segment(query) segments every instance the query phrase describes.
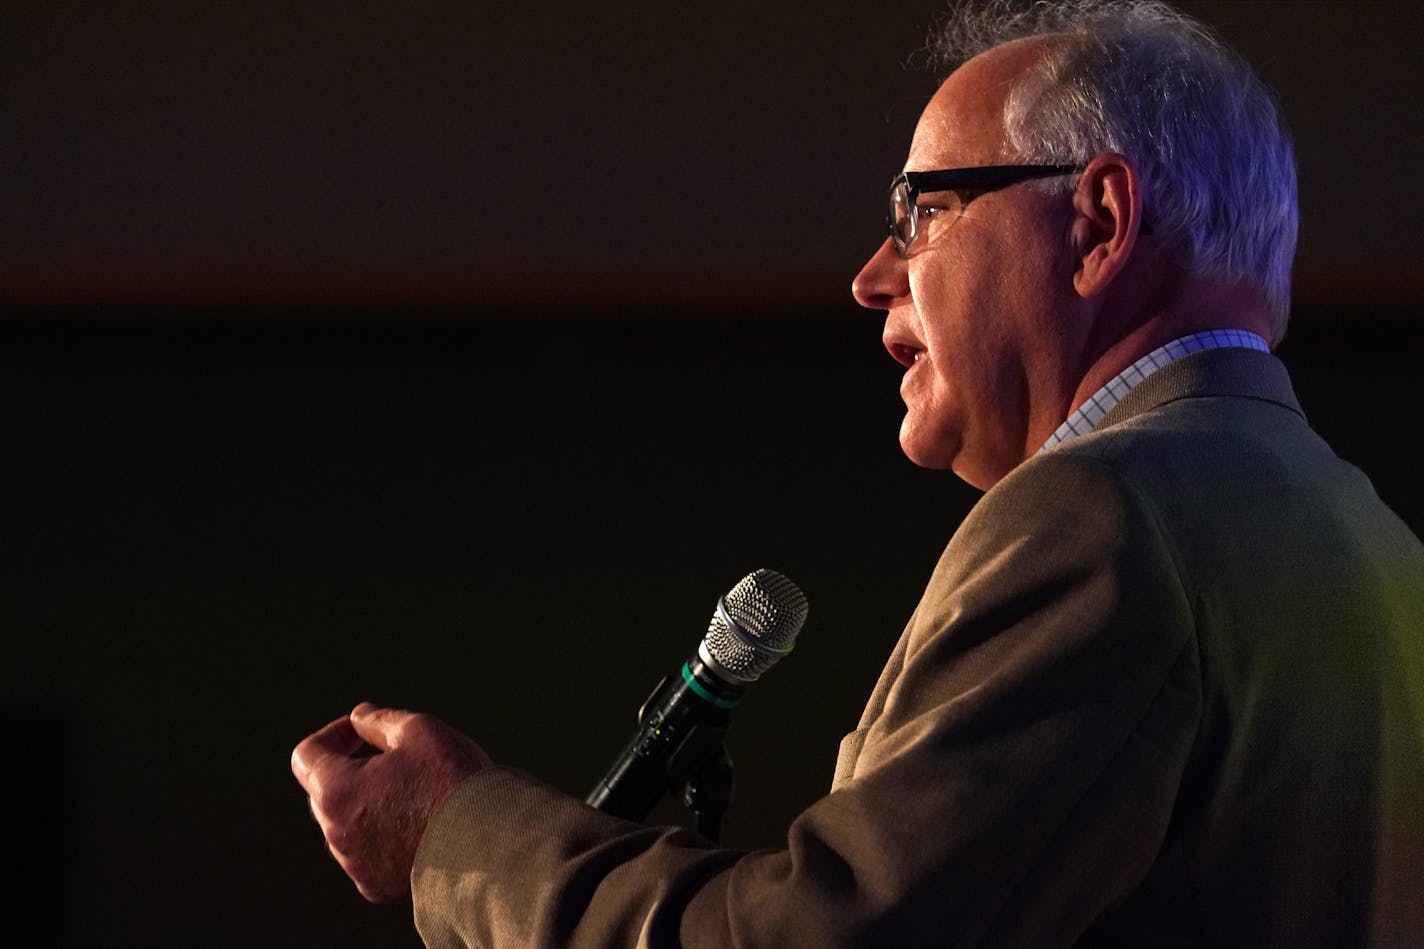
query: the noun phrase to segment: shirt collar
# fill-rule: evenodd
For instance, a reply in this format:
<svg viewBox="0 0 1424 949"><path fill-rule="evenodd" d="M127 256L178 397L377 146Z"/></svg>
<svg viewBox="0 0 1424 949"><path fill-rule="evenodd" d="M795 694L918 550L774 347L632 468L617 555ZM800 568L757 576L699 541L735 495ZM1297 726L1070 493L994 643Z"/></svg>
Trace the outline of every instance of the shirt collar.
<svg viewBox="0 0 1424 949"><path fill-rule="evenodd" d="M1217 348L1234 347L1270 352L1270 347L1262 337L1252 332L1234 329L1203 331L1174 340L1140 358L1099 389L1072 413L1047 440L1039 451L1044 451L1092 431L1121 399L1150 375L1176 360L1191 353Z"/></svg>

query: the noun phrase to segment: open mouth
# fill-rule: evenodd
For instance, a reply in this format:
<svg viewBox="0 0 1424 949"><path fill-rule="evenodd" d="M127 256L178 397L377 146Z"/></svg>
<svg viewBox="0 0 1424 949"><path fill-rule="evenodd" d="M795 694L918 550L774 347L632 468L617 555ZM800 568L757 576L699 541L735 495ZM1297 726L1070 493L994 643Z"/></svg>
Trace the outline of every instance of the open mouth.
<svg viewBox="0 0 1424 949"><path fill-rule="evenodd" d="M895 360L908 368L913 366L916 362L926 354L926 349L919 347L897 342L887 342L885 346Z"/></svg>

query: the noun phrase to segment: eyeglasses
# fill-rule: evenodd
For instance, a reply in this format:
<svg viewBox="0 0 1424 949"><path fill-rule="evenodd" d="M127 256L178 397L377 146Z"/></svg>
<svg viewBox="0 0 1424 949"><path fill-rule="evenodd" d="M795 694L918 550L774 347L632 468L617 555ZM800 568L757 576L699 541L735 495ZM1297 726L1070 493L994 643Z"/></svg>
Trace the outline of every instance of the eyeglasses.
<svg viewBox="0 0 1424 949"><path fill-rule="evenodd" d="M958 200L958 206L945 209L957 215L976 197L1025 181L1069 174L1082 170L1080 165L1053 164L1049 165L1001 165L921 172L902 172L891 182L887 223L888 231L900 255L908 259L919 234L919 220L922 212L918 205L920 194L942 192L953 193Z"/></svg>

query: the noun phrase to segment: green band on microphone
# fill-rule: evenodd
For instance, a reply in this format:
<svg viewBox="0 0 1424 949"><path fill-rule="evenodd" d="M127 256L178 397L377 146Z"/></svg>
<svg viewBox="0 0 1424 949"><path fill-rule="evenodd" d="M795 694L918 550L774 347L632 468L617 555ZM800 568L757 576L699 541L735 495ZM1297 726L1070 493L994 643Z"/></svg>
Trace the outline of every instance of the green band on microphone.
<svg viewBox="0 0 1424 949"><path fill-rule="evenodd" d="M716 695L710 691L695 678L691 672L689 665L685 662L682 668L682 677L689 687L701 698L711 704L724 709L732 709L738 704L737 700L727 700Z"/></svg>

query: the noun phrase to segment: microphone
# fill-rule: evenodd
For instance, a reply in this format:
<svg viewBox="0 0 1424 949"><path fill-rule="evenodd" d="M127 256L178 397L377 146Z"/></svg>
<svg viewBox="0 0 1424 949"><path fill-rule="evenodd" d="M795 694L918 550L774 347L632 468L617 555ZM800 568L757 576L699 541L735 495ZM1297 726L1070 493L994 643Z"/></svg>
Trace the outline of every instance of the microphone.
<svg viewBox="0 0 1424 949"><path fill-rule="evenodd" d="M806 597L792 581L773 570L759 569L746 576L718 601L704 639L676 676L666 676L639 709L639 729L605 775L586 798L586 803L616 816L635 821L644 820L665 793L697 779L702 769L725 755L721 741L730 723L730 714L746 688L791 650L808 613Z"/></svg>

